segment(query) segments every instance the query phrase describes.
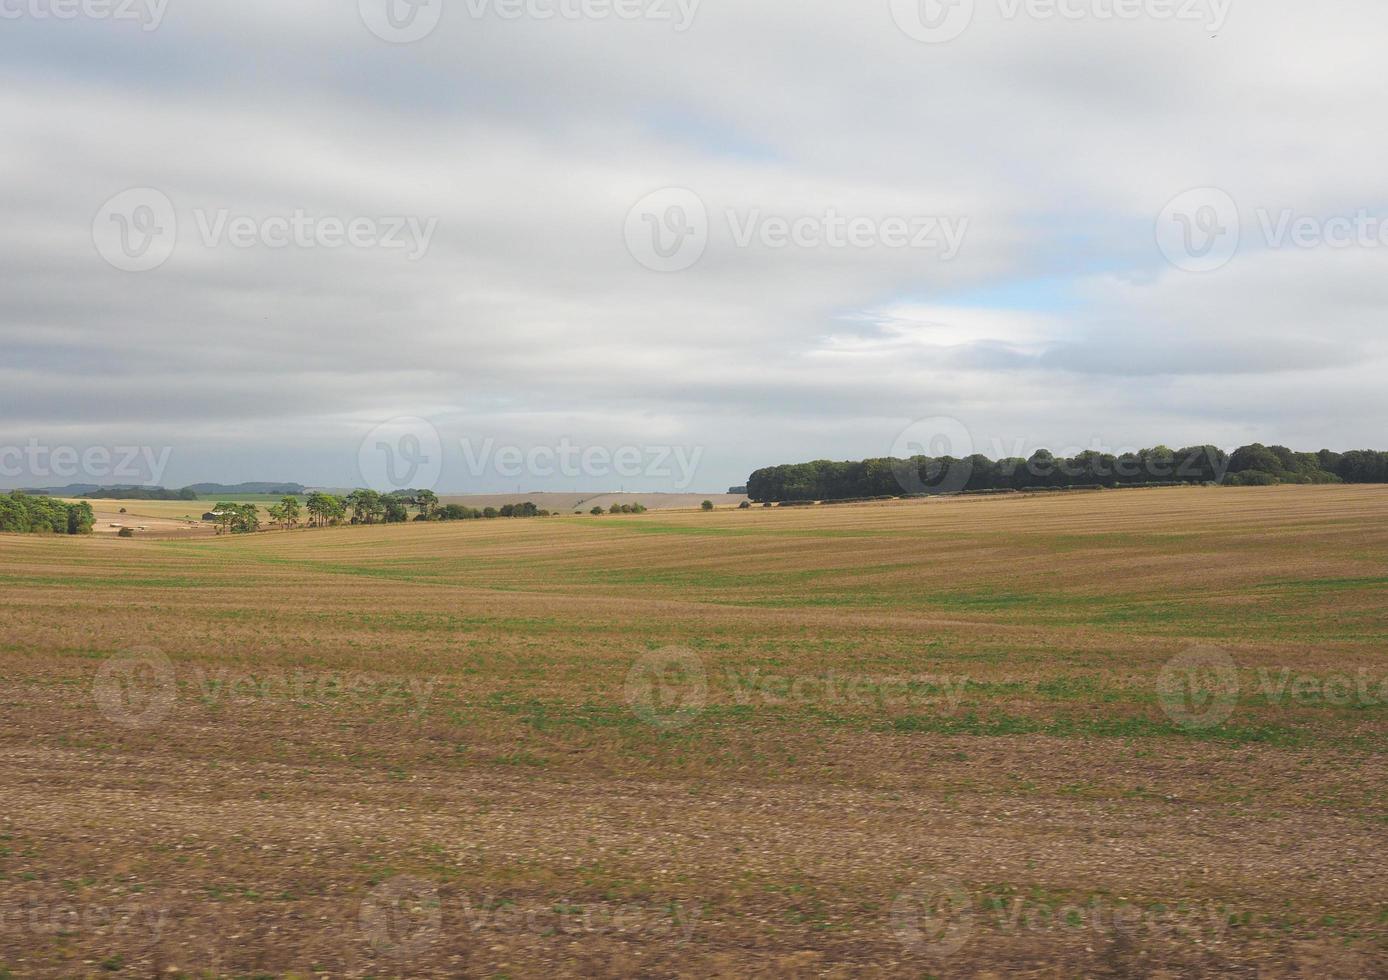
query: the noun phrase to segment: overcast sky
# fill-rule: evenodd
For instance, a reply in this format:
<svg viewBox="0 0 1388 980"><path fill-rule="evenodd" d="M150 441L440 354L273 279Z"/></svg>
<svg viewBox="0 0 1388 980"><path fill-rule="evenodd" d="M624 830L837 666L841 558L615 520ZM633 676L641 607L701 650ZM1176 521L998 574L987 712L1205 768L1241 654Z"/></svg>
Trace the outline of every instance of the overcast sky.
<svg viewBox="0 0 1388 980"><path fill-rule="evenodd" d="M0 0L0 333L0 485L279 480L340 487L408 476L441 489L725 489L762 464L891 454L905 433L947 432L951 449L1024 456L1032 450L1276 442L1302 449L1385 447L1384 312L1388 307L1388 58L1388 5L1379 0L1059 0L955 0L441 0ZM127 445L160 462L118 467ZM370 460L383 443L400 459Z"/></svg>

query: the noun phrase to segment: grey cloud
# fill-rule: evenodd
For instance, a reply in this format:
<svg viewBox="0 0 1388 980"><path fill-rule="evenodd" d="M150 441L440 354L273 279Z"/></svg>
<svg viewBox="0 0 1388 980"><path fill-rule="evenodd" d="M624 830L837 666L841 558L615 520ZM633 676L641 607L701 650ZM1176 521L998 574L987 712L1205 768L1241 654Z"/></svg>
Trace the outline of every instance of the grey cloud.
<svg viewBox="0 0 1388 980"><path fill-rule="evenodd" d="M610 445L657 437L709 448L700 486L718 490L764 461L884 452L910 418L948 413L1001 436L1084 445L1098 415L1114 444L1245 439L1375 444L1388 396L1364 379L1384 357L1381 322L1388 297L1379 254L1246 248L1222 271L1195 277L1166 266L1152 238L1156 214L1177 192L1213 183L1249 208L1377 206L1386 135L1375 125L1385 68L1375 45L1388 14L1369 0L1313 10L1288 0L1243 5L1218 39L1171 25L980 23L950 45L921 46L894 28L885 3L705 3L687 34L651 25L474 21L451 12L434 37L398 48L370 36L351 3L174 4L158 32L99 22L8 22L0 39L4 222L0 227L0 402L5 440L81 435L179 446L168 478L350 480L358 441L375 419L424 414L451 434L486 433L504 441L568 435ZM94 213L114 192L156 186L174 200L185 236L195 208L244 214L411 215L439 220L429 252L415 263L387 252L208 248L184 239L164 268L134 275L107 267L90 240ZM960 256L947 264L905 250L736 248L722 215L726 209L794 217L830 209L878 216L954 213L972 221ZM640 267L622 243L626 211L645 193L668 185L695 189L714 218L707 253L692 270L662 276ZM885 332L879 325L908 305L950 310L952 343ZM986 298L1047 273L1068 280L1075 300L1062 308ZM991 334L956 303L966 293L976 308L1026 324L1017 336Z"/></svg>

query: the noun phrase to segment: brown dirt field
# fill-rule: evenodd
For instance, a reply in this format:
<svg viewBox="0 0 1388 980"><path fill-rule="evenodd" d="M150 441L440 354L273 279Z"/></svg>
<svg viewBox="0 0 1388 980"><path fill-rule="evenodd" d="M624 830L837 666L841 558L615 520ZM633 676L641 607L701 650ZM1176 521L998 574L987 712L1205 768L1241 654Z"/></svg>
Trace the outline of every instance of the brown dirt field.
<svg viewBox="0 0 1388 980"><path fill-rule="evenodd" d="M0 977L55 976L1247 976L1388 976L1388 764L1388 487L1289 487L1134 491L817 508L349 528L184 540L0 536L0 787Z"/></svg>
<svg viewBox="0 0 1388 980"><path fill-rule="evenodd" d="M96 520L92 533L99 536L116 536L122 527L130 527L138 536L158 538L193 537L215 534L215 526L200 520L208 505L189 507L187 502L179 502L179 509L153 507L149 504L167 504L173 502L156 502L134 501L126 502L86 501L92 504ZM120 513L120 507L126 507L126 513ZM188 513L191 517L176 516ZM164 514L156 513L162 509Z"/></svg>

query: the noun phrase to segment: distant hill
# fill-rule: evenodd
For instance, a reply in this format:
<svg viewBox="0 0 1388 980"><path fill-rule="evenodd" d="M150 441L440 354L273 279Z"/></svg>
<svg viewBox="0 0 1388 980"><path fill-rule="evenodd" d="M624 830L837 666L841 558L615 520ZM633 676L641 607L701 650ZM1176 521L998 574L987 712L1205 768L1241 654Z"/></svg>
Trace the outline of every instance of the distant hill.
<svg viewBox="0 0 1388 980"><path fill-rule="evenodd" d="M187 487L202 497L208 497L220 495L240 495L253 494L276 495L302 495L307 491L303 485L291 483L248 482L235 485L229 485L213 483L200 483Z"/></svg>
<svg viewBox="0 0 1388 980"><path fill-rule="evenodd" d="M76 498L122 500L162 500L195 499L195 494L188 491L169 490L159 486L122 485L70 484L62 487L34 488L21 491L29 495L58 497L72 499Z"/></svg>
<svg viewBox="0 0 1388 980"><path fill-rule="evenodd" d="M114 500L196 500L198 495L190 489L170 490L160 487L135 487L120 488L106 487L80 495L87 499Z"/></svg>
<svg viewBox="0 0 1388 980"><path fill-rule="evenodd" d="M64 486L24 489L25 494L50 497L125 500L151 499L156 500L198 499L223 495L303 495L308 492L303 485L295 483L248 482L234 485L211 483L194 484L176 491L157 486L123 485L69 484Z"/></svg>
<svg viewBox="0 0 1388 980"><path fill-rule="evenodd" d="M41 495L73 498L104 489L100 486L92 484L71 484L61 487L35 488L24 489L22 492L33 495ZM125 487L114 487L108 489L133 489Z"/></svg>

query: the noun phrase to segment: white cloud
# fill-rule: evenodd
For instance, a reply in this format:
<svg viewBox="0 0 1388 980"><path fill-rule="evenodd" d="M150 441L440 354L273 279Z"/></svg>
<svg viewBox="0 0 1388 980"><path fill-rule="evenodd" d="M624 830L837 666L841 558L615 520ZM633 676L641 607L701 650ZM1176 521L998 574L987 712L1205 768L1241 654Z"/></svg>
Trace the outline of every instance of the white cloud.
<svg viewBox="0 0 1388 980"><path fill-rule="evenodd" d="M1252 241L1221 271L1196 276L1168 267L1154 243L1154 219L1170 199L1191 187L1223 187L1250 221L1259 207L1324 216L1388 208L1382 189L1385 8L1372 0L1318 6L1284 0L1238 3L1216 36L1191 23L1006 20L987 2L967 33L946 45L919 44L894 26L887 2L705 2L684 34L655 23L476 20L450 5L438 30L417 45L387 46L364 29L353 3L172 5L157 32L109 22L8 21L0 38L0 178L7 190L0 236L1 443L89 438L174 445L168 480L272 478L349 482L359 436L378 420L426 414L451 433L517 441L566 437L614 446L651 438L707 447L699 484L716 490L766 461L885 453L904 420L947 413L996 438L1087 445L1100 418L1106 444L1273 439L1311 448L1380 443L1383 250L1269 249ZM196 209L251 215L412 216L439 221L428 253L416 262L389 251L206 248L191 239ZM951 262L913 248L738 247L728 217L822 218L827 211L874 220L966 216L968 234ZM180 243L169 263L152 273L122 274L102 262L91 242L91 218L109 196L134 185L160 188L179 208ZM649 273L624 248L626 212L645 194L667 185L693 189L710 211L709 244L699 264L680 274Z"/></svg>

